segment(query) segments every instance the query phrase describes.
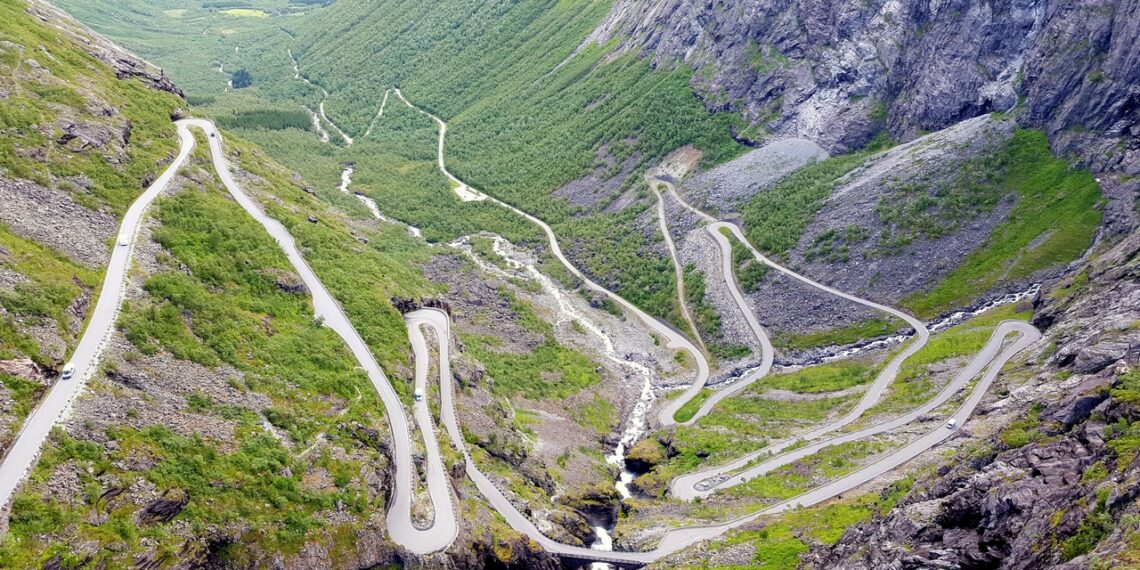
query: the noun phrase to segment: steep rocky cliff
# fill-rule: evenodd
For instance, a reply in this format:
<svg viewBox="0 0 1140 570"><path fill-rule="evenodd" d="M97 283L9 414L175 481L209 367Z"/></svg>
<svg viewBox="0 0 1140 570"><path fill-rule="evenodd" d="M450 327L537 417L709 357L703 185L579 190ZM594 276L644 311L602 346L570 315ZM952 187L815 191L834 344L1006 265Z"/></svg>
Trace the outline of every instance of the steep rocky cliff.
<svg viewBox="0 0 1140 570"><path fill-rule="evenodd" d="M682 59L699 70L693 84L711 109L740 109L755 127L741 134L760 140L769 134L794 135L815 140L832 152L860 146L883 127L904 140L986 113L1021 108L1020 123L1046 129L1058 152L1077 152L1099 169L1140 173L1140 24L1138 0L999 0L995 2L906 0L739 0L728 2L620 0L590 38L601 43L617 37L624 49L648 53L661 66Z"/></svg>

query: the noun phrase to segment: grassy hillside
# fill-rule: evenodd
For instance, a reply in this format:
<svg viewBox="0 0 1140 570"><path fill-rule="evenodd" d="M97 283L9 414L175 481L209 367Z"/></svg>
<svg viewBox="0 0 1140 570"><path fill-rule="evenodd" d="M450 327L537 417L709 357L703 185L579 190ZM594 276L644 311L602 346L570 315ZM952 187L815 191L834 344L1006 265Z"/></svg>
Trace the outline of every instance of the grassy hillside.
<svg viewBox="0 0 1140 570"><path fill-rule="evenodd" d="M993 181L984 191L995 195L1014 194L1017 203L1005 223L996 228L984 246L966 256L958 267L929 292L919 293L905 300L905 306L921 316L933 316L948 309L970 303L978 293L1006 282L1013 282L1030 276L1039 271L1061 267L1081 257L1091 244L1102 217L1100 203L1102 199L1099 185L1087 170L1072 167L1066 160L1053 156L1044 132L1035 130L1019 130L1001 153L984 163L993 173Z"/></svg>
<svg viewBox="0 0 1140 570"><path fill-rule="evenodd" d="M306 291L286 288L297 279L281 250L261 226L219 191L220 185L204 169L210 162L200 150L186 173L199 181L160 201L155 209L158 268L144 277L142 296L128 303L118 324L130 346L110 349L86 399L76 410L81 426L55 431L29 481L14 500L9 531L0 545L0 566L35 567L55 557L67 568L91 554L77 548L82 544L97 545L93 559L115 568L143 559L161 563L173 552L199 558L208 549L197 540L207 530L223 540L224 558L252 561L271 554L293 554L315 537L333 546L359 528L372 511L383 509L387 498L367 483L368 466L384 465L385 458L361 430L384 431L383 408L370 384L336 333L315 323ZM203 364L194 378L166 372L151 380L147 372L190 366L177 360ZM82 486L79 497L51 482L73 478ZM335 505L343 515L333 524L327 514ZM101 411L108 404L125 412L119 417ZM218 371L229 377L221 387L212 378ZM328 478L328 483L313 487L314 476ZM153 489L153 493L122 492L128 488Z"/></svg>
<svg viewBox="0 0 1140 570"><path fill-rule="evenodd" d="M30 180L68 194L88 208L108 208L120 214L144 186L139 182L159 170L158 161L174 152L177 142L169 118L171 110L182 104L174 95L147 88L140 79L119 80L105 64L77 48L74 39L57 29L38 25L21 2L10 2L0 7L0 38L14 44L0 49L0 65L10 71L0 81L8 95L0 100L0 164L5 170L5 177ZM103 144L93 145L82 136L62 144L68 123L82 122L92 128L85 135ZM58 142L51 153L36 154L30 149L48 147L49 140ZM118 132L129 122L129 136ZM81 185L73 179L79 176L87 178Z"/></svg>
<svg viewBox="0 0 1140 570"><path fill-rule="evenodd" d="M381 519L389 501L385 414L374 390L338 337L314 320L309 297L274 240L228 197L216 178L201 136L190 162L148 214L148 227L135 243L136 258L128 301L92 380L72 411L72 421L53 433L27 483L17 492L0 546L0 568L166 566L176 560L245 567L268 567L271 560L291 560L314 543L339 567L365 567L394 561ZM420 271L438 253L399 225L375 222L353 197L325 187L319 200L304 178L278 164L262 150L227 132L225 148L240 184L292 233L310 265L344 308L396 386L409 401L409 347L403 319L390 300L441 293ZM15 149L4 173L40 172L45 186L86 173L86 161L102 160L107 164L91 167L92 184L53 186L44 190L88 204L111 219L104 231L109 246L117 232L115 218L177 148L169 113L181 102L174 96L115 80L113 71L83 55L79 47L16 10L11 24L29 41L53 41L52 62L76 61L76 75L43 102L34 91L52 78L30 73L1 104L39 106L30 118L50 126L72 116L80 126L123 132L92 103L98 95L132 113L111 118L135 121L133 136L119 148L67 147L39 125L6 125ZM496 207L457 203L433 165L434 124L405 107L393 108L386 123L376 125L377 142L327 155L337 176L343 159L360 162L361 182L352 189L383 198L403 217L423 223L426 235L438 240L496 223L512 239L538 241L534 229ZM102 278L101 259L78 259L0 224L0 361L28 358L33 365L58 366L63 356L41 342L47 329L72 343ZM549 332L539 352L517 360L494 349L500 334L473 348L504 391L560 399L601 381L596 363ZM237 132L300 138L310 134L295 114L266 105L219 121ZM19 376L0 374L0 397L12 404L0 417L2 443L32 408L45 384ZM495 529L497 541L513 534L492 522L487 508L468 500L463 516ZM458 211L445 224L431 225L433 200ZM613 407L597 406L581 414L608 429ZM26 58L3 61L17 79ZM117 176L100 189L104 170ZM479 553L461 541L453 549ZM550 381L535 393L537 376ZM98 152L117 152L114 163Z"/></svg>
<svg viewBox="0 0 1140 570"><path fill-rule="evenodd" d="M484 205L459 205L430 163L436 128L423 117L409 116L392 97L381 121L374 120L386 90L399 86L412 101L449 121L448 166L464 180L552 223L580 265L637 303L662 316L672 316L675 285L671 269L650 254L660 239L635 220L649 200L634 189L642 168L676 147L694 142L713 162L740 152L730 135L731 114L708 114L687 85L692 74L686 67L652 69L649 61L611 53L611 46L583 45L584 39L610 8L610 2L496 1L473 6L455 1L426 4L407 1L373 2L342 0L310 13L253 4L270 15L266 18L236 17L195 1L173 18L169 6L70 2L62 3L92 25L159 62L171 61L170 73L190 91L199 111L229 122L250 109L294 113L303 107L316 110L323 99L328 118L357 142L350 147L334 133L327 144L293 119L269 121L238 132L311 180L325 198L338 186L341 162L355 162L358 188L375 199L383 212L420 227L430 240L446 241L478 229L495 231L517 241L540 242L540 235L511 216ZM593 206L577 207L550 194L562 185L604 166L604 159L631 160L632 173L609 172L626 178L614 195ZM165 37L134 38L135 17L170 26L175 32ZM227 92L218 64L229 70L249 69L252 86ZM635 199L624 213L599 213L622 192ZM173 47L193 45L198 56L189 61ZM289 49L298 62L299 74L311 84L294 77Z"/></svg>
<svg viewBox="0 0 1140 570"><path fill-rule="evenodd" d="M151 211L153 238L136 240L135 288L86 393L76 404L68 426L54 431L28 481L15 495L0 544L0 568L167 566L173 558L243 564L296 553L306 542L321 541L334 561L356 556L357 533L388 501L378 473L385 470L383 406L337 335L315 324L309 299L273 239L222 192L205 155L203 138L190 165ZM78 337L103 279L102 258L82 255L113 243L119 216L176 152L178 141L170 115L185 102L138 79L116 79L116 71L90 55L88 43L60 30L69 24L55 19L48 26L26 12L22 2L0 7L0 91L0 184L7 201L0 226L0 360L10 373L0 373L0 453L43 392ZM312 264L347 310L388 371L407 364L407 340L401 316L390 306L389 297L430 294L433 290L416 269L431 253L397 226L349 228L346 219L303 191L304 183L247 144L227 139L231 163L241 167L243 184L252 192L271 192L269 212L289 226ZM62 239L22 222L43 215L94 221ZM15 198L26 194L67 211L23 210ZM383 536L373 536L383 555Z"/></svg>
<svg viewBox="0 0 1140 570"><path fill-rule="evenodd" d="M257 0L237 6L224 2L86 2L62 0L63 5L91 24L163 64L187 88L199 112L212 115L311 180L320 196L334 201L343 162L355 163L354 188L370 195L387 214L420 227L431 241L444 241L485 228L517 241L541 243L535 230L493 207L458 203L433 165L435 125L390 98L382 121L376 115L389 89L398 87L417 104L450 122L447 156L450 169L466 181L553 224L576 263L632 301L666 319L677 320L673 274L657 254L660 239L645 222L648 199L638 186L640 170L674 148L690 142L705 152L704 164L718 163L742 151L729 134L741 119L731 112L709 113L688 87L693 74L686 66L653 62L584 40L611 8L611 1L499 0L474 5L453 0L427 4L406 0L337 0L326 7L290 0ZM1045 177L1051 168L1034 142L1023 136L1012 144L1037 148L1030 154L1010 148L998 174L952 205L971 215L991 209L999 196L1016 193L1026 198L1009 226L942 284L906 300L909 308L926 316L971 301L974 293L1063 263L1079 255L1097 221L1091 207L1096 197L1075 197L1057 185L1041 191L1016 187L1019 181ZM871 153L866 150L804 168L744 205L741 212L750 239L765 251L781 255L793 249L839 177L860 165ZM897 230L883 252L962 220L941 220L911 200L906 211L881 208L884 221ZM610 195L573 203L551 194L566 183L592 172L617 181ZM1038 218L1028 202L1047 204L1056 200L1071 214L1067 227L1036 244L1047 224L1025 225L1024 219L1058 220L1051 214ZM831 263L847 260L841 238L810 247L811 256ZM324 144L305 116L322 106L331 122L317 120L332 136ZM235 90L225 85L236 70L247 70L251 85ZM1014 260L1015 250L1035 246L1026 259ZM351 147L335 132L334 125L356 141Z"/></svg>
<svg viewBox="0 0 1140 570"><path fill-rule="evenodd" d="M980 216L992 212L1002 200L1015 204L1005 219L978 248L961 258L941 280L902 299L901 305L925 319L967 305L996 287L1029 279L1043 271L1061 268L1080 257L1089 247L1101 220L1101 191L1090 173L1053 155L1044 132L1019 128L1009 139L984 156L960 160L954 173L900 183L892 178L879 183L886 187L875 208L874 228L883 230L876 240L868 243L868 228L852 225L816 235L811 244L801 245L803 235L834 191L852 180L845 175L857 176L860 165L881 158L879 145L809 165L789 175L752 197L739 209L747 237L761 250L778 257L821 263L826 267L839 267L848 262L912 254L910 246L950 235ZM848 342L894 329L888 326L873 326L861 331L857 327L835 335L835 342ZM793 348L830 341L826 338L784 339L779 343ZM873 243L873 247L861 249L849 259L848 244Z"/></svg>
<svg viewBox="0 0 1140 570"><path fill-rule="evenodd" d="M149 88L138 78L117 79L114 70L79 48L77 40L60 29L40 25L21 1L0 4L0 93L0 193L6 200L0 208L0 360L15 364L12 374L0 372L0 400L9 400L12 406L0 415L0 454L4 450L76 342L102 280L100 241L111 239L114 221L162 167L161 162L174 154L177 142L168 115L183 102L172 94ZM51 230L54 217L62 215L100 221L76 225L74 236ZM13 371L28 359L38 368L18 373ZM60 200L44 203L44 195L60 195ZM50 211L61 203L69 206L66 212ZM48 236L51 243L36 240Z"/></svg>

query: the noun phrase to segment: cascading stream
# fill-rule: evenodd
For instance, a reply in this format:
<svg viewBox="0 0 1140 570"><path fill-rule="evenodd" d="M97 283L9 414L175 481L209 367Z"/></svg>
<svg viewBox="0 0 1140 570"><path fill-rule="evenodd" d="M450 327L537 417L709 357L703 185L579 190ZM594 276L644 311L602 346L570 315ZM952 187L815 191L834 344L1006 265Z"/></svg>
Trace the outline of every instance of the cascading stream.
<svg viewBox="0 0 1140 570"><path fill-rule="evenodd" d="M1007 294L965 310L953 313L930 323L927 327L931 333L938 333L998 307L1016 303L1036 295L1040 289L1040 284L1034 284L1023 291ZM804 364L806 365L844 360L866 352L877 350L901 343L910 338L910 334L896 334L865 344L844 349Z"/></svg>
<svg viewBox="0 0 1140 570"><path fill-rule="evenodd" d="M601 342L602 353L606 359L630 370L634 376L639 376L642 380L640 393L626 424L621 437L613 452L605 457L608 464L619 466L620 471L614 486L624 500L632 496L629 486L635 476L625 468L625 457L629 447L643 435L647 426L647 416L656 397L653 387L653 372L649 367L620 355L609 335L574 304L569 296L555 284L551 278L539 271L529 256L520 253L502 236L494 236L492 250L504 260L510 268L525 273L529 279L539 283L544 292L555 299L559 308L555 325L571 322L576 322ZM504 277L511 276L506 271L487 262L474 253L467 238L462 238L449 244L463 251L484 271ZM612 529L597 525L593 528L598 538L591 547L600 550L612 550Z"/></svg>
<svg viewBox="0 0 1140 570"><path fill-rule="evenodd" d="M410 236L417 238L422 238L422 233L419 228L408 224L404 224L383 214L374 200L362 194L354 194L359 201L367 208L374 218L384 222L403 225L407 227ZM341 183L338 189L343 193L350 194L349 187L351 184L354 171L354 167L350 165L346 164L341 175Z"/></svg>
<svg viewBox="0 0 1140 570"><path fill-rule="evenodd" d="M352 146L354 139L348 135L327 116L325 109L325 102L330 95L328 91L312 82L300 73L298 62L292 53L291 48L286 51L290 59L293 72L293 79L299 80L320 90L323 96L318 106L318 111L314 111L308 107L304 107L309 114L313 126L320 136L322 142L327 143L331 141L331 137L323 125L322 121L327 123L337 133L347 146Z"/></svg>
<svg viewBox="0 0 1140 570"><path fill-rule="evenodd" d="M939 427L868 466L777 505L718 524L676 528L666 532L656 549L642 552L600 553L599 549L605 547L605 539L599 536L594 550L557 543L547 537L467 458L466 471L480 491L509 523L549 550L604 562L651 562L697 541L711 538L763 516L814 505L869 481L902 464L950 437L954 432ZM611 291L594 282L566 259L550 226L536 217L469 186L448 171L443 160L447 125L442 119L413 105L397 88L393 93L409 107L434 120L439 127L437 158L439 169L453 185L452 190L462 201L486 201L499 205L537 225L546 234L553 255L588 287L610 298L666 339L669 348L691 352L697 359L697 379L679 401L673 402L659 413L662 425L675 425L674 408L696 396L709 377L708 364L692 342ZM710 223L708 228L722 249L725 274L731 273L728 237L715 232L728 231L749 248L756 259L785 274L834 295L887 312L908 322L920 337L887 365L858 406L867 406L868 395L880 393L895 375L902 361L925 344L929 334L925 324L900 311L827 287L795 273L772 261L750 245L738 227L716 220L680 201ZM956 381L963 387L967 380L986 371L976 387L952 418L961 423L968 418L1005 363L1014 355L1039 339L1040 333L1025 323L1005 321L995 330L990 342L960 374ZM842 437L868 437L913 421L911 417L901 417ZM706 413L720 400L744 388L761 374L726 390L719 391L701 406L694 418ZM448 429L454 443L462 449L463 443L455 418L450 417ZM800 458L810 451L810 446L785 453L779 460L785 462ZM845 419L817 429L815 433L829 433L852 420ZM1018 340L1000 351L1004 336L1018 334ZM750 322L764 341L766 336L758 324ZM770 365L772 349L766 345L765 353ZM738 304L745 304L737 292ZM680 478L670 487L676 490ZM848 415L856 418L858 409ZM440 380L447 384L446 374Z"/></svg>

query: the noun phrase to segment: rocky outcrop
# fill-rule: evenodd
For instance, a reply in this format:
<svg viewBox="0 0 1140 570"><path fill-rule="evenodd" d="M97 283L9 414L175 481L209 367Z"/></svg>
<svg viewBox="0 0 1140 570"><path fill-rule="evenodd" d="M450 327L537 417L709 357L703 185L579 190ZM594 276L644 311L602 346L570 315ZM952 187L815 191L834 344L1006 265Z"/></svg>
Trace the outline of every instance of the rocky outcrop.
<svg viewBox="0 0 1140 570"><path fill-rule="evenodd" d="M648 438L640 441L630 448L625 458L625 467L634 474L646 473L667 459L667 453L670 449L668 440L662 441L658 439Z"/></svg>
<svg viewBox="0 0 1140 570"><path fill-rule="evenodd" d="M1140 477L1140 467L1131 448L1137 436L1131 427L1140 417L1137 393L1140 357L1126 349L1140 343L1139 261L1140 234L1134 234L1092 261L1071 279L1056 283L1038 298L1037 325L1046 329L1046 341L1057 349L1038 358L1046 359L1036 383L1060 395L1014 428L1030 437L993 437L983 448L964 448L936 474L919 481L909 495L885 516L849 529L836 545L814 551L807 559L814 568L959 568L1084 568L1093 563L1115 568L1137 533L1133 522L1140 511L1136 482Z"/></svg>
<svg viewBox="0 0 1140 570"><path fill-rule="evenodd" d="M273 269L264 271L267 278L272 280L277 288L282 291L287 293L303 295L308 295L308 289L298 275L292 272L279 269Z"/></svg>
<svg viewBox="0 0 1140 570"><path fill-rule="evenodd" d="M573 509L593 525L600 525L611 529L616 519L618 506L621 501L621 497L613 486L605 485L600 485L584 489L562 497L558 500Z"/></svg>
<svg viewBox="0 0 1140 570"><path fill-rule="evenodd" d="M160 522L169 522L181 512L189 502L190 497L188 492L170 494L156 499L144 507L139 513L139 520L145 524L152 524Z"/></svg>
<svg viewBox="0 0 1140 570"><path fill-rule="evenodd" d="M542 549L540 545L527 537L519 536L494 540L488 535L472 545L478 558L474 560L455 560L456 568L502 568L508 570L560 570L562 566L558 558Z"/></svg>
<svg viewBox="0 0 1140 570"><path fill-rule="evenodd" d="M68 33L78 42L85 45L89 54L110 66L119 79L136 78L152 88L172 93L180 97L184 97L182 90L166 77L162 69L147 62L103 37L89 28L80 24L62 11L43 0L29 0L28 12L40 20Z"/></svg>
<svg viewBox="0 0 1140 570"><path fill-rule="evenodd" d="M1058 349L1055 357L1060 365L1072 365L1077 372L1088 373L1099 371L1119 359L1134 359L1137 355L1128 352L1138 344L1130 329L1140 318L1140 262L1137 255L1140 250L1140 234L1133 234L1105 254L1094 259L1081 271L1075 272L1065 280L1055 283L1053 298L1041 305L1034 318L1034 324L1040 328L1051 328ZM1099 290L1099 295L1090 294L1090 289Z"/></svg>
<svg viewBox="0 0 1140 570"><path fill-rule="evenodd" d="M48 371L29 358L19 358L10 360L0 360L0 373L18 377L44 384L48 376Z"/></svg>
<svg viewBox="0 0 1140 570"><path fill-rule="evenodd" d="M483 380L486 375L485 367L482 363L465 358L457 358L452 365L452 374L454 379L460 386L469 388L478 386Z"/></svg>
<svg viewBox="0 0 1140 570"><path fill-rule="evenodd" d="M1115 518L1136 510L1135 491L1115 484L1136 478L1136 466L1115 464L1105 433L1115 421L1133 419L1137 410L1106 399L1094 409L1098 417L1094 421L1085 405L1092 400L1085 396L1066 400L1046 413L1047 417L1084 417L1084 421L1068 432L1064 423L1052 424L1044 430L1064 433L1053 441L980 457L943 470L938 477L917 488L885 519L850 529L836 546L815 558L814 568L1002 568L1017 569L1046 568L1065 561L1062 545L1091 518L1107 512ZM1092 474L1092 466L1099 463L1120 471L1113 477Z"/></svg>
<svg viewBox="0 0 1140 570"><path fill-rule="evenodd" d="M50 189L30 181L0 178L0 194L4 199L4 207L0 209L0 220L15 233L64 253L77 262L92 267L102 267L110 259L110 249L107 244L113 239L118 225L116 218L111 214L86 208L64 193Z"/></svg>

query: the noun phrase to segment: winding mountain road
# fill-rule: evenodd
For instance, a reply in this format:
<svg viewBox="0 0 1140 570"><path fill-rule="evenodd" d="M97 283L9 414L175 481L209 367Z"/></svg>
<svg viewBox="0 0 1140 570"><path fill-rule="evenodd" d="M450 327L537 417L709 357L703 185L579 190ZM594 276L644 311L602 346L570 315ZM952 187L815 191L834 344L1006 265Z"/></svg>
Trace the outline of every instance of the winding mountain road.
<svg viewBox="0 0 1140 570"><path fill-rule="evenodd" d="M716 491L739 484L751 478L805 457L827 446L872 436L900 427L941 404L953 394L949 387L914 413L904 416L905 421L886 421L857 432L861 437L843 436L801 448L794 452L778 455L797 442L812 441L837 431L854 422L879 401L886 390L898 375L903 362L926 345L929 339L929 331L923 322L902 311L831 288L790 270L766 257L753 246L737 225L718 220L688 204L677 192L674 184L667 180L651 177L649 183L657 189L658 184L665 186L669 195L685 208L706 222L706 231L713 237L721 251L723 274L731 294L744 315L750 328L762 345L763 363L743 379L711 395L685 424L691 424L708 413L721 401L744 390L751 384L767 375L771 369L773 349L765 331L749 308L734 276L732 245L724 232L729 233L751 252L756 260L792 278L824 292L880 311L903 320L916 331L914 340L886 364L856 405L840 418L799 435L744 455L728 463L680 476L669 484L673 497L688 500L706 497ZM997 352L993 350L980 352L973 362L962 371L952 384L955 390L966 384ZM727 476L766 455L779 456L740 473ZM991 345L1005 336L1004 329L994 331ZM659 205L664 197L658 191Z"/></svg>
<svg viewBox="0 0 1140 570"><path fill-rule="evenodd" d="M649 184L657 199L657 205L659 229L665 242L674 266L678 302L683 317L690 327L693 337L703 349L707 349L686 301L686 296L684 280L684 268L681 262L677 249L667 222L664 199L653 180L647 176Z"/></svg>
<svg viewBox="0 0 1140 570"><path fill-rule="evenodd" d="M910 412L855 431L816 441L822 435L833 433L850 422L835 427L836 423L826 425L802 436L785 440L739 458L727 464L677 477L671 482L670 490L675 499L690 500L707 497L717 491L740 484L778 468L805 458L829 446L861 440L897 429L918 420L944 404L960 391L987 366L1000 368L1011 357L1038 338L1040 334L1031 326L1021 321L1006 321L1000 323L985 346L936 396ZM998 354L1004 342L1014 333L1019 339ZM774 456L748 468L749 463L765 455ZM814 442L784 453L793 443ZM940 418L936 425L942 425L947 418Z"/></svg>
<svg viewBox="0 0 1140 570"><path fill-rule="evenodd" d="M655 550L640 552L606 552L554 542L540 532L473 463L460 437L457 420L444 417L454 444L465 453L467 473L483 494L513 528L530 536L547 550L567 556L619 563L650 563L696 542L712 538L763 516L795 508L815 505L867 482L899 466L950 437L955 431L942 425L874 463L823 486L763 510L720 524L679 528L667 531ZM814 288L898 317L914 327L916 339L886 365L856 407L843 417L796 439L815 439L851 424L876 402L897 375L902 363L926 344L930 334L923 322L901 311L839 291L798 274L774 262L755 249L736 225L719 221L687 204L668 181L660 180L682 205L702 218L722 251L722 267L735 299L765 350L764 363L747 378L709 397L690 422L706 414L720 400L740 391L769 372L773 352L765 331L748 308L733 275L731 245L721 230L730 231L761 262ZM939 395L914 412L780 456L715 484L715 489L736 484L756 474L794 461L830 445L867 437L910 423L927 411L943 404L982 370L987 372L953 417L959 426L967 420L1005 363L1041 337L1039 331L1024 322L1004 321L994 332L988 344ZM456 193L463 201L490 201L531 221L544 231L554 256L588 287L608 296L642 320L650 329L666 338L671 348L687 350L698 362L698 377L692 386L678 399L663 408L658 419L663 426L675 424L674 413L702 389L709 375L708 362L688 338L586 277L563 254L551 227L537 218L468 185L447 170L445 160L446 121L412 104L397 88L394 93L411 108L434 120L439 128L437 168L450 180ZM694 498L708 493L698 487L702 482L746 465L761 454L779 452L795 442L791 439L749 457L693 476L674 486L683 494L688 486ZM434 326L440 339L444 339L450 328L445 313L432 317L419 315L409 322ZM440 347L441 384L450 385L446 348ZM999 354L998 350L1011 332L1021 336ZM413 345L423 342L422 337L410 329ZM449 395L444 407L454 414L453 405ZM441 389L450 395L450 387Z"/></svg>
<svg viewBox="0 0 1140 570"><path fill-rule="evenodd" d="M743 313L750 328L762 345L764 359L762 365L745 378L715 393L706 400L686 424L690 424L707 414L722 400L740 392L757 380L766 376L770 369L774 350L766 333L749 307L734 275L731 244L721 230L728 231L747 248L757 261L809 286L827 293L888 314L904 321L916 331L915 339L888 363L876 378L856 407L842 418L801 437L808 438L839 429L853 421L874 404L897 375L902 363L912 355L926 345L929 339L929 331L923 322L902 311L837 290L790 270L766 257L753 246L737 225L719 220L693 207L681 197L672 183L661 178L651 178L651 186L654 182L665 186L669 194L682 206L708 223L705 228L717 243L722 255L722 271L730 292L738 306Z"/></svg>
<svg viewBox="0 0 1140 570"><path fill-rule="evenodd" d="M221 136L210 121L190 119L176 122L181 145L178 157L129 209L119 233L134 237L148 206L165 190L196 144L191 127L207 132L213 166L232 197L275 238L311 293L315 315L343 339L381 396L391 427L395 481L386 522L391 539L413 553L426 554L446 549L459 534L456 505L434 432L434 424L427 401L415 402L413 411L426 451L427 488L435 511L434 522L429 528L415 528L411 516L414 469L411 456L412 432L399 397L355 327L301 255L293 239L281 223L267 216L233 179L221 143ZM415 356L416 388L425 391L431 357L422 327L431 327L439 340L438 359L442 423L453 445L462 452L468 477L508 523L554 553L577 558L629 564L649 563L766 515L797 507L814 505L884 474L955 434L942 425L873 463L833 482L766 509L719 524L667 530L658 547L646 552L606 552L559 543L545 536L476 465L467 451L459 424L449 364L450 322L445 312L427 309L405 315ZM115 248L99 300L73 359L78 367L75 380L57 383L30 417L0 467L0 504L6 504L33 463L52 426L65 416L70 404L94 370L104 341L110 334L122 299L133 245ZM721 487L798 459L824 447L873 435L914 421L922 414L941 406L984 369L983 377L952 417L964 424L1006 362L1041 337L1037 330L1025 323L1007 321L999 326L987 345L938 397L909 414L778 456L714 484ZM703 354L688 338L585 276L563 254L552 229L539 219L468 186L447 171L443 157L447 123L410 103L397 88L393 91L408 106L432 118L439 125L438 165L463 200L489 200L533 222L545 232L553 255L586 286L605 295L641 320L673 349L687 351L696 359L696 380L683 396L662 411L661 424L674 424L673 413L704 386L710 372ZM903 360L923 346L929 335L922 323L899 311L828 288L777 265L754 250L737 227L702 215L722 251L722 260L737 302L745 309L743 296L732 280L731 246L720 229L731 231L760 261L811 286L902 318L917 330L917 339L890 362L855 409L842 419L814 431L815 438L837 430L861 415L896 375ZM744 467L751 459L736 467L732 464L692 476L673 490L681 497L687 487L700 495L716 488L697 488L710 477ZM746 380L718 393L733 394L768 372L772 351L769 343L764 345L767 363ZM750 311L743 310L754 333L765 343L767 336ZM704 402L699 417L725 396ZM1003 342L1013 333L1019 337L1002 349ZM763 452L778 452L774 445Z"/></svg>
<svg viewBox="0 0 1140 570"><path fill-rule="evenodd" d="M693 356L697 366L696 381L685 393L695 395L704 385L709 375L708 363L699 348L684 335L653 317L615 293L594 282L570 262L563 253L551 227L541 220L513 206L479 191L465 183L447 170L445 160L445 144L447 125L442 119L412 104L399 89L394 89L394 93L410 108L434 120L439 128L439 135L437 149L437 161L439 170L452 183L454 192L464 201L487 201L503 207L537 225L545 233L553 256L572 274L580 280L589 288L604 295L634 315L656 334L665 339L665 344L670 348L687 352Z"/></svg>
<svg viewBox="0 0 1140 570"><path fill-rule="evenodd" d="M72 403L95 371L98 360L117 318L125 291L134 248L134 238L147 209L166 188L187 160L194 145L194 138L188 130L179 127L180 151L167 168L129 207L120 226L118 243L126 236L129 245L116 245L112 251L98 300L85 329L71 357L75 370L73 378L56 382L26 419L22 428L0 464L0 508L8 504L19 484L30 471L53 426L68 415Z"/></svg>
<svg viewBox="0 0 1140 570"><path fill-rule="evenodd" d="M414 470L411 451L411 433L402 402L370 350L339 305L300 254L292 237L281 223L263 213L256 203L244 192L232 177L221 144L221 136L211 122L198 119L178 121L180 131L192 126L207 131L213 163L220 179L236 201L271 234L286 253L289 261L311 292L315 316L342 338L368 376L384 404L392 433L392 457L395 468L393 495L386 520L389 534L394 542L417 554L426 554L446 549L458 535L458 524L447 473L442 463L426 403L420 402L415 408L416 419L421 426L427 458L426 466L428 492L435 510L434 523L429 529L418 529L412 524L411 513Z"/></svg>
<svg viewBox="0 0 1140 570"><path fill-rule="evenodd" d="M384 92L384 96L376 114L370 123L364 134L363 133L362 138L367 138L372 132L378 121L382 118L390 96L391 90L389 89Z"/></svg>
<svg viewBox="0 0 1140 570"><path fill-rule="evenodd" d="M196 142L190 128L200 129L207 134L213 163L218 176L237 203L273 236L311 293L315 316L342 338L378 392L385 407L392 433L392 458L396 468L393 495L386 518L388 531L393 541L414 553L427 554L448 548L458 534L458 521L448 474L443 466L426 402L417 403L414 412L424 438L428 490L435 512L430 528L420 529L413 525L411 515L413 467L411 449L411 431L400 399L368 347L339 305L301 255L292 237L281 223L265 214L234 180L221 145L221 136L212 122L200 119L187 119L176 122L181 144L180 153L173 163L130 207L121 227L120 235L135 235L147 208L167 186L192 152ZM52 427L65 416L66 409L95 369L104 340L111 334L122 299L132 248L120 246L113 253L99 301L73 358L76 365L75 380L57 383L30 417L0 467L0 505L7 504L19 483L30 469Z"/></svg>
<svg viewBox="0 0 1140 570"><path fill-rule="evenodd" d="M757 512L719 524L676 528L666 532L655 549L641 552L608 552L560 543L544 535L477 466L466 449L455 410L454 387L449 365L450 323L447 314L436 309L423 309L405 315L409 337L415 354L416 386L423 386L431 363L426 340L421 327L431 327L438 341L438 365L441 400L441 417L453 444L464 456L466 473L489 503L512 528L529 536L549 552L580 559L626 564L648 564L679 551L697 542L710 539L751 522L762 516L777 514L791 509L816 505L885 474L952 436L955 432L939 422L934 429L874 463L823 486ZM1041 334L1027 323L1010 321L1001 324L988 345L959 376L961 387L984 367L987 371L967 400L952 416L960 425L968 419L1006 362L1019 352L1038 340ZM1018 333L1020 337L997 355L998 350L1009 333ZM851 439L867 437L866 433L852 432ZM914 419L908 416L897 420L900 426ZM803 452L804 457L818 449Z"/></svg>

